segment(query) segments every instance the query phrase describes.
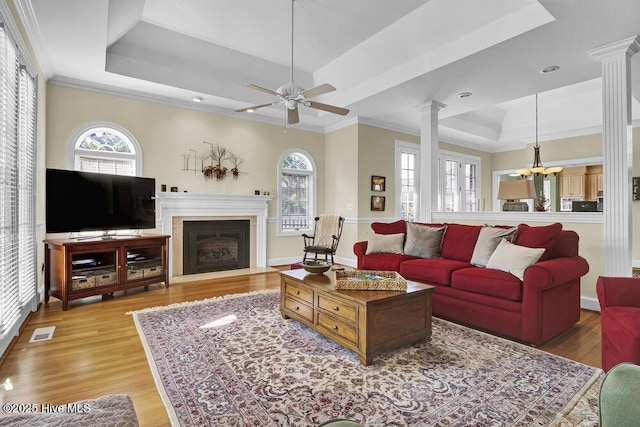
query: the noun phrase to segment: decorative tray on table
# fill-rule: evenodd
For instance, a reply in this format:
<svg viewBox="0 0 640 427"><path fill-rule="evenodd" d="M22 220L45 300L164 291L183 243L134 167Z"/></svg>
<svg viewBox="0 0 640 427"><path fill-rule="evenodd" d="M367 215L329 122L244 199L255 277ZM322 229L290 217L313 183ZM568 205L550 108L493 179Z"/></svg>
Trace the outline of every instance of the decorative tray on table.
<svg viewBox="0 0 640 427"><path fill-rule="evenodd" d="M407 287L407 281L400 275L396 272L392 271L347 270L336 270L335 274L334 289L351 290L381 290L406 291Z"/></svg>

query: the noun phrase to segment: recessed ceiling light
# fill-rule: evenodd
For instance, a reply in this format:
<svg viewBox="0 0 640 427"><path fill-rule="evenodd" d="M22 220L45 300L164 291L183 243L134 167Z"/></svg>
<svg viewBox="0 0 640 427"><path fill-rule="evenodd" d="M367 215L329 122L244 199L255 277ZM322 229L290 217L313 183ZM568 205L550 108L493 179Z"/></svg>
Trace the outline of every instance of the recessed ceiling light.
<svg viewBox="0 0 640 427"><path fill-rule="evenodd" d="M464 98L471 97L472 95L472 93L470 92L463 92L457 95L457 97L462 99Z"/></svg>
<svg viewBox="0 0 640 427"><path fill-rule="evenodd" d="M540 70L539 72L543 74L548 74L557 71L560 67L556 65L550 65L552 66L548 66Z"/></svg>
<svg viewBox="0 0 640 427"><path fill-rule="evenodd" d="M192 98L193 102L198 103L199 103L203 102L204 98L200 96L195 96Z"/></svg>

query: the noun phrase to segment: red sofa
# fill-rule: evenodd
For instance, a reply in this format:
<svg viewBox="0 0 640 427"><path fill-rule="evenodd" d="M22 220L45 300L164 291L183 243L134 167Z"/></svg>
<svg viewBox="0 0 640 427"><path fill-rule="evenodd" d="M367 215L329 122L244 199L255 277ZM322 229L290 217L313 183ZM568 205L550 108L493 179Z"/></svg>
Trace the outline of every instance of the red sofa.
<svg viewBox="0 0 640 427"><path fill-rule="evenodd" d="M562 230L560 224L542 227L530 227L524 224L519 224L514 241L515 245L546 249L540 260L526 269L522 281L509 272L475 266L470 263L482 226L455 224L422 224L437 227L446 225L441 245L440 257L427 259L400 253L367 253L368 241L355 242L353 250L357 257L357 269L397 271L406 279L435 285L432 301L434 315L535 345L542 344L575 324L580 319L580 279L590 270L587 261L578 255L579 236L575 232ZM401 220L391 223L374 222L371 227L376 234L391 234L406 233L406 222Z"/></svg>
<svg viewBox="0 0 640 427"><path fill-rule="evenodd" d="M623 362L629 362L640 365L640 278L622 277L601 277L597 280L596 289L601 310L602 358L602 369L607 372L616 365Z"/></svg>

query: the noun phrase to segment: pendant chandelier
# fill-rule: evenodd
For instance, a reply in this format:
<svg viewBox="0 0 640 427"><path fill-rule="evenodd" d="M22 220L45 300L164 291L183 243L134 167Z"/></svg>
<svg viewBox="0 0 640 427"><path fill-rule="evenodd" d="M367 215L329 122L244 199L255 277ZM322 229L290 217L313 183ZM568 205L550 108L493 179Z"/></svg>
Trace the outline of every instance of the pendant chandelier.
<svg viewBox="0 0 640 427"><path fill-rule="evenodd" d="M545 176L552 174L556 175L564 169L561 167L553 167L545 168L542 163L540 157L540 147L538 143L538 93L535 96L535 136L534 155L534 159L532 167L528 169L521 169L516 171L522 178L526 178L532 174L538 176L541 174Z"/></svg>

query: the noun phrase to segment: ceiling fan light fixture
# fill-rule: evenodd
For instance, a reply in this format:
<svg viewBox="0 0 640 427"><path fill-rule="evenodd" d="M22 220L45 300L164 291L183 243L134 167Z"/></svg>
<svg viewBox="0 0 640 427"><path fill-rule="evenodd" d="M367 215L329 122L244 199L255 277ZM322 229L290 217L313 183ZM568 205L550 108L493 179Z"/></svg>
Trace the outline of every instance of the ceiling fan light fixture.
<svg viewBox="0 0 640 427"><path fill-rule="evenodd" d="M286 109L285 122L287 125L299 123L298 104L311 108L345 116L350 113L348 109L309 100L310 98L328 93L337 90L332 85L325 83L306 89L302 88L294 84L294 2L297 0L291 0L291 58L290 79L288 83L281 86L274 91L254 84L245 84L246 87L266 93L278 98L278 101L264 104L247 107L239 109L234 112L252 112L259 108L280 104L284 105Z"/></svg>

